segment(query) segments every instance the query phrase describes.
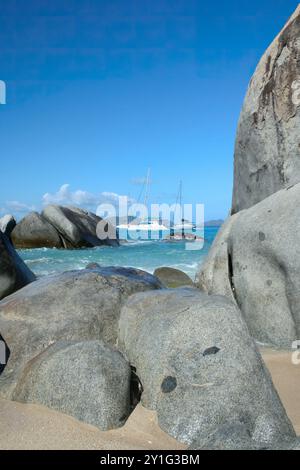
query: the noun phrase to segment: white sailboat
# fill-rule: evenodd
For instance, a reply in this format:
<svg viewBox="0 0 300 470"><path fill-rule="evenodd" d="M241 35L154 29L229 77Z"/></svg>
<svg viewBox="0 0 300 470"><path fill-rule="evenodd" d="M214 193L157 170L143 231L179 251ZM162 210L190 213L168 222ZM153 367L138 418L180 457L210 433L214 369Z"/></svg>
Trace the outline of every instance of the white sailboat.
<svg viewBox="0 0 300 470"><path fill-rule="evenodd" d="M167 227L158 220L154 220L148 219L144 220L140 220L134 219L136 220L127 224L121 224L116 227L120 229L131 231L170 231ZM150 191L150 183L151 185L150 176L151 171L149 167L144 185L145 189L144 203L143 201L145 207L149 207L148 206Z"/></svg>

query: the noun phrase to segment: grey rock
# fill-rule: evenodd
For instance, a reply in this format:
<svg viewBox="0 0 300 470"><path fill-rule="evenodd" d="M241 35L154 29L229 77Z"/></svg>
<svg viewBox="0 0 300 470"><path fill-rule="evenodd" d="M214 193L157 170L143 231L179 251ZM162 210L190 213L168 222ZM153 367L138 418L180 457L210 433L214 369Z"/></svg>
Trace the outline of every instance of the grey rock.
<svg viewBox="0 0 300 470"><path fill-rule="evenodd" d="M20 257L15 250L8 237L0 231L0 300L35 280L35 276Z"/></svg>
<svg viewBox="0 0 300 470"><path fill-rule="evenodd" d="M279 191L251 208L241 212L232 227L228 240L228 249L232 265L232 281L235 297L252 334L258 341L284 348L291 348L292 342L300 338L300 253L299 242L300 220L300 183L291 188Z"/></svg>
<svg viewBox="0 0 300 470"><path fill-rule="evenodd" d="M101 339L111 344L115 344L117 339L118 322L122 305L128 296L136 292L153 289L159 289L162 284L153 276L140 270L112 267L95 270L88 270L72 271L40 278L35 282L0 302L0 329L11 349L10 367L7 367L2 375L0 385L0 395L10 399L14 389L27 362L33 358L54 342L61 340L83 341Z"/></svg>
<svg viewBox="0 0 300 470"><path fill-rule="evenodd" d="M177 269L172 268L168 267L161 267L154 270L154 275L163 283L165 287L174 288L185 286L193 286L194 284L191 278L185 273Z"/></svg>
<svg viewBox="0 0 300 470"><path fill-rule="evenodd" d="M229 422L222 425L215 432L210 435L208 435L204 442L200 437L199 441L195 438L188 450L300 450L299 444L300 442L299 438L288 436L285 440L284 436L272 443L267 443L264 435L261 441L255 439L259 436L252 436L244 423L238 421L234 422Z"/></svg>
<svg viewBox="0 0 300 470"><path fill-rule="evenodd" d="M99 268L101 269L100 263L99 265L97 262L91 262L89 263L88 263L85 269L99 269Z"/></svg>
<svg viewBox="0 0 300 470"><path fill-rule="evenodd" d="M81 342L59 341L48 348L28 363L13 395L13 400L28 403L42 404L48 407L70 415L84 422L98 427L104 431L122 426L130 414L130 387L131 369L129 364L118 351L100 341L89 341Z"/></svg>
<svg viewBox="0 0 300 470"><path fill-rule="evenodd" d="M300 6L294 14L263 56L251 80L240 116L236 141L234 163L234 187L232 207L232 213L248 208L281 189L300 182L300 142L299 138L300 118L300 80Z"/></svg>
<svg viewBox="0 0 300 470"><path fill-rule="evenodd" d="M0 376L4 370L4 369L6 366L10 355L10 351L4 339L0 333Z"/></svg>
<svg viewBox="0 0 300 470"><path fill-rule="evenodd" d="M62 238L57 231L43 216L36 212L31 212L21 220L14 229L12 233L12 240L15 247L20 249L48 247L53 248L61 248L64 246Z"/></svg>
<svg viewBox="0 0 300 470"><path fill-rule="evenodd" d="M122 309L119 325L119 337L118 346L135 369L143 387L142 403L146 407L157 411L160 427L176 439L189 444L197 437L198 443L205 443L208 435L218 430L220 424L237 420L243 422L251 435L259 430L259 436L264 428L269 443L277 440L284 434L294 439L295 433L272 383L269 373L266 368L244 320L236 305L225 297L208 295L196 289L189 288L166 290L137 294L130 297Z"/></svg>
<svg viewBox="0 0 300 470"><path fill-rule="evenodd" d="M247 426L238 421L232 423L230 422L225 424L210 435L207 436L206 439L200 438L198 443L197 437L192 443L188 450L261 450L266 449L266 446L253 440Z"/></svg>
<svg viewBox="0 0 300 470"><path fill-rule="evenodd" d="M12 232L16 225L16 221L14 217L11 215L7 214L0 219L0 231L6 235L8 237L10 237Z"/></svg>
<svg viewBox="0 0 300 470"><path fill-rule="evenodd" d="M233 225L238 216L237 214L228 218L220 229L215 239L207 257L204 262L200 267L199 273L197 274L195 283L197 287L209 294L217 294L226 296L235 302L235 299L231 283L231 271L230 273L231 266L228 251L228 246L227 241Z"/></svg>
<svg viewBox="0 0 300 470"><path fill-rule="evenodd" d="M49 205L43 210L42 214L58 231L66 242L66 248L72 248L91 247L104 245L117 246L119 244L117 239L112 239L100 240L97 235L97 224L103 220L94 214L76 207L66 207L53 205Z"/></svg>

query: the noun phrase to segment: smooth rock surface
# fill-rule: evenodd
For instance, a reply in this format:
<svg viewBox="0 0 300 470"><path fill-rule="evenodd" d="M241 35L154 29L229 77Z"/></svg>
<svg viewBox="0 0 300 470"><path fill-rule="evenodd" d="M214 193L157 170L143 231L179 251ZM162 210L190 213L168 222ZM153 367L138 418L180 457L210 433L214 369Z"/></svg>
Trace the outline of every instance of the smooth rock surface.
<svg viewBox="0 0 300 470"><path fill-rule="evenodd" d="M118 351L100 341L90 341L80 342L60 341L55 343L28 363L13 395L13 400L23 402L41 404L53 409L66 413L86 423L96 426L102 430L107 430L121 427L127 419L130 413L130 387L131 369L129 364Z"/></svg>
<svg viewBox="0 0 300 470"><path fill-rule="evenodd" d="M136 269L109 267L96 270L86 270L72 271L44 277L0 302L0 330L10 347L11 353L9 365L2 375L0 385L0 396L10 398L27 362L39 354L52 343L62 339L80 341L101 339L112 344L116 343L120 309L127 297L134 293L141 291L160 288L161 284L154 276Z"/></svg>
<svg viewBox="0 0 300 470"><path fill-rule="evenodd" d="M16 221L14 217L12 215L8 214L7 214L0 219L0 231L10 238L12 232L16 225Z"/></svg>
<svg viewBox="0 0 300 470"><path fill-rule="evenodd" d="M0 233L0 300L35 280L35 275L30 270L19 256L12 245L8 237L1 232Z"/></svg>
<svg viewBox="0 0 300 470"><path fill-rule="evenodd" d="M43 216L36 212L31 212L21 220L14 229L12 233L12 240L15 247L20 249L49 247L52 248L62 248L64 245L62 237L60 236L58 232Z"/></svg>
<svg viewBox="0 0 300 470"><path fill-rule="evenodd" d="M66 248L72 248L90 247L106 245L118 246L118 239L112 239L100 240L97 235L97 225L102 219L94 214L76 207L69 207L50 205L43 210L42 214L56 229L66 241Z"/></svg>
<svg viewBox="0 0 300 470"><path fill-rule="evenodd" d="M251 80L240 116L236 141L234 163L234 187L232 207L232 213L248 208L281 189L300 182L300 139L299 135L300 119L300 6L289 21L264 54Z"/></svg>
<svg viewBox="0 0 300 470"><path fill-rule="evenodd" d="M235 299L231 283L231 263L230 256L228 252L228 246L227 241L233 225L238 216L237 214L228 218L221 227L216 237L204 262L200 267L199 273L197 274L195 283L198 288L210 294L215 294L227 296L230 299L235 302Z"/></svg>
<svg viewBox="0 0 300 470"><path fill-rule="evenodd" d="M285 348L291 348L292 342L300 338L300 247L299 243L300 221L300 183L289 189L281 190L253 207L240 213L231 230L228 240L228 249L231 256L234 292L238 304L254 338L263 343L270 344Z"/></svg>
<svg viewBox="0 0 300 470"><path fill-rule="evenodd" d="M161 267L154 270L154 275L163 283L165 287L171 288L175 288L185 286L193 286L194 284L191 278L184 272L174 268L166 267Z"/></svg>
<svg viewBox="0 0 300 470"><path fill-rule="evenodd" d="M282 434L295 438L295 433L277 394L273 386L272 381L242 316L236 305L225 297L208 295L195 289L183 289L161 290L154 293L142 293L131 296L122 309L119 325L119 337L118 346L130 362L134 366L143 386L142 405L157 411L160 427L180 441L189 444L196 438L205 444L208 434L217 430L223 422L238 420L244 423L250 435L265 433L268 443L278 440Z"/></svg>

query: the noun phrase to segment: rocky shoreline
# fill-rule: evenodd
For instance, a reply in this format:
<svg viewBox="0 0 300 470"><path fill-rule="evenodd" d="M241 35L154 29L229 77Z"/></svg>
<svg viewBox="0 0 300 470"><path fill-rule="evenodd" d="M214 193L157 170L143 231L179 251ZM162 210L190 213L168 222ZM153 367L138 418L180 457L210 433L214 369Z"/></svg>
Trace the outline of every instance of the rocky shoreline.
<svg viewBox="0 0 300 470"><path fill-rule="evenodd" d="M0 332L11 351L6 368L0 370L0 397L4 400L45 406L106 431L121 428L139 403L156 414L160 428L182 445L194 449L300 449L299 439L276 390L257 346L257 342L289 350L300 335L300 255L298 239L299 225L300 179L294 141L298 144L296 133L300 127L300 111L293 101L293 82L299 73L300 6L263 57L252 79L240 118L235 157L235 175L232 214L224 224L215 241L205 263L200 269L196 284L176 270L160 269L155 276L134 268L90 266L86 269L48 276L37 280L17 254L11 242L18 246L51 246L71 248L97 246L96 227L101 218L76 208L49 206L41 214L31 213L12 229L14 222L7 217L0 235ZM286 90L283 102L280 92Z"/></svg>

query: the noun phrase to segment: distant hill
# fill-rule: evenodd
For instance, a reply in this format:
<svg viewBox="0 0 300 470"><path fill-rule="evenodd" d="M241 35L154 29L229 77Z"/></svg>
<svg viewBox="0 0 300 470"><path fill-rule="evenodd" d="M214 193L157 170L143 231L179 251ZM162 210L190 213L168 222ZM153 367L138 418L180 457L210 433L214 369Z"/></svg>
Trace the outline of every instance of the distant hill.
<svg viewBox="0 0 300 470"><path fill-rule="evenodd" d="M214 220L206 221L205 224L206 227L210 227L221 226L223 224L224 220L220 219L218 219Z"/></svg>

